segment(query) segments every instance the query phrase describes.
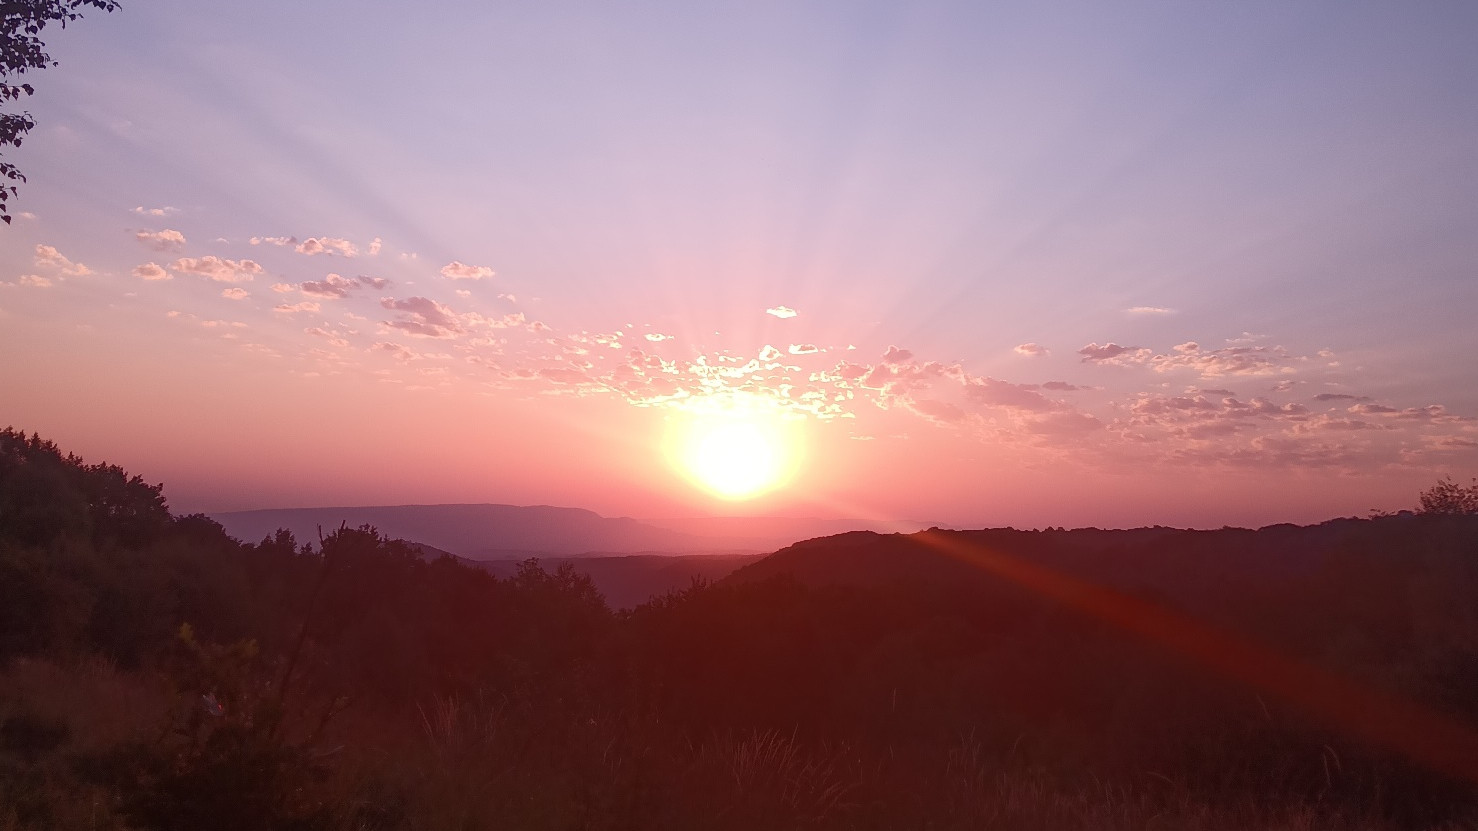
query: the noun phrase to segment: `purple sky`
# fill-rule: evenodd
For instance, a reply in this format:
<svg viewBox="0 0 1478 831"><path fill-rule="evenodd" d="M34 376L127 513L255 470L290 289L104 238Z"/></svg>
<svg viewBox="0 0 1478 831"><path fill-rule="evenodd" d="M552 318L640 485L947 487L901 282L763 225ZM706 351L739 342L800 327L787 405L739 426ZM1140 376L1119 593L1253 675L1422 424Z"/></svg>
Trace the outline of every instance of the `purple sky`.
<svg viewBox="0 0 1478 831"><path fill-rule="evenodd" d="M400 4L134 2L45 35L60 66L34 75L36 129L10 158L28 174L0 251L0 420L163 482L176 511L311 505L486 501L565 504L640 516L742 511L935 520L976 525L1262 524L1408 507L1438 476L1478 473L1478 6L1460 3L1136 4L530 4L520 11L469 3ZM693 420L735 412L783 431L790 478L756 500L725 503L697 488L670 446Z"/></svg>

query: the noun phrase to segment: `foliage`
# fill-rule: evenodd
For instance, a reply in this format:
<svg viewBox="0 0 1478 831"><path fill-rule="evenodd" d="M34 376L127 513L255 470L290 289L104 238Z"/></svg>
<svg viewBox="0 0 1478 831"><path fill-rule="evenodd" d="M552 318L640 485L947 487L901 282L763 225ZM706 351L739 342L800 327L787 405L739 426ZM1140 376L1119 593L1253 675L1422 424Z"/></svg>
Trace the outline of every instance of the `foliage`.
<svg viewBox="0 0 1478 831"><path fill-rule="evenodd" d="M1420 494L1421 513L1432 515L1478 515L1478 479L1474 479L1470 485L1464 486L1452 480L1448 476Z"/></svg>
<svg viewBox="0 0 1478 831"><path fill-rule="evenodd" d="M451 557L428 561L411 544L345 526L305 546L284 531L244 545L206 516L169 517L159 489L108 465L89 465L37 437L0 431L0 827L428 828L1180 828L1429 829L1461 827L1478 819L1477 786L1328 727L1315 714L1227 682L1152 644L948 558L929 558L902 536L857 535L809 542L716 584L700 584L615 615L586 576L528 561L506 580ZM1471 724L1478 722L1477 517L1428 522L1392 517L1250 531L977 532L989 545L1170 607L1278 648L1294 658Z"/></svg>
<svg viewBox="0 0 1478 831"><path fill-rule="evenodd" d="M19 81L19 77L30 71L55 65L41 39L42 32L51 22L63 26L80 18L83 7L92 7L109 13L120 6L116 0L8 0L0 4L0 105L34 94L31 84ZM25 134L33 128L35 122L27 111L16 113L0 112L0 147L19 147ZM23 182L27 179L12 163L0 160L0 177L8 183L0 184L0 219L9 225L12 219L7 210L8 199L17 194L16 182Z"/></svg>

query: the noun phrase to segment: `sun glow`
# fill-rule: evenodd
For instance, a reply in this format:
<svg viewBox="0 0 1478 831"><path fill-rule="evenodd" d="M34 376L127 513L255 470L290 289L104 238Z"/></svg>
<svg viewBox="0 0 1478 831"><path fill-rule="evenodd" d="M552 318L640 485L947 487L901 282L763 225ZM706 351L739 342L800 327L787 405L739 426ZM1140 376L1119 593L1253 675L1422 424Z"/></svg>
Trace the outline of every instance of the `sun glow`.
<svg viewBox="0 0 1478 831"><path fill-rule="evenodd" d="M799 448L792 431L782 419L772 414L743 408L724 412L687 415L668 442L669 459L675 467L702 488L723 499L736 501L754 498L784 485L794 473L799 461Z"/></svg>

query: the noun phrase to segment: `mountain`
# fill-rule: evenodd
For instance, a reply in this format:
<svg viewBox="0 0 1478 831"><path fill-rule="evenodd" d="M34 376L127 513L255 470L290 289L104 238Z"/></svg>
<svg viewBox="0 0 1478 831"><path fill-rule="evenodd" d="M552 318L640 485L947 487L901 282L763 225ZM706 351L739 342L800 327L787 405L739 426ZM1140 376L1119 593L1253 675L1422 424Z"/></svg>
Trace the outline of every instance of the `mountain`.
<svg viewBox="0 0 1478 831"><path fill-rule="evenodd" d="M492 504L427 505L301 508L225 512L210 515L232 536L247 542L259 540L282 528L289 529L300 542L311 542L346 523L349 527L374 526L383 536L409 540L472 559L520 559L531 556L570 556L601 552L608 553L649 552L667 554L716 552L736 549L731 540L714 539L654 526L628 518L608 518L584 509L547 506L519 506Z"/></svg>
<svg viewBox="0 0 1478 831"><path fill-rule="evenodd" d="M908 535L855 532L797 543L731 573L720 584L756 583L784 575L804 585L914 591L921 596L1023 608L1020 603L1099 587L1159 601L1229 623L1237 617L1250 626L1270 626L1275 617L1248 611L1282 609L1295 618L1299 609L1316 608L1352 584L1401 586L1419 575L1469 567L1450 558L1472 560L1469 553L1478 542L1478 517L1424 517L1407 515L1369 519L1338 519L1311 526L1277 525L1256 529L1184 530L1164 527L1129 529L926 531Z"/></svg>

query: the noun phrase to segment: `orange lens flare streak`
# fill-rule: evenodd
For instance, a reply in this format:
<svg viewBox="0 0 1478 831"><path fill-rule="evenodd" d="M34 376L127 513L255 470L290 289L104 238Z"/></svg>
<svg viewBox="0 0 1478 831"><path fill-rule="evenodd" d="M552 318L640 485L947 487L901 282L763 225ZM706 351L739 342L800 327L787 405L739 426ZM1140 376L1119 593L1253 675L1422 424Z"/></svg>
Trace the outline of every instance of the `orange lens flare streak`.
<svg viewBox="0 0 1478 831"><path fill-rule="evenodd" d="M1403 755L1434 770L1478 783L1478 734L1472 727L1405 699L1374 690L1168 608L963 540L950 532L931 530L914 535L910 538L948 556L973 565L1178 654L1223 677L1280 698L1333 727Z"/></svg>

